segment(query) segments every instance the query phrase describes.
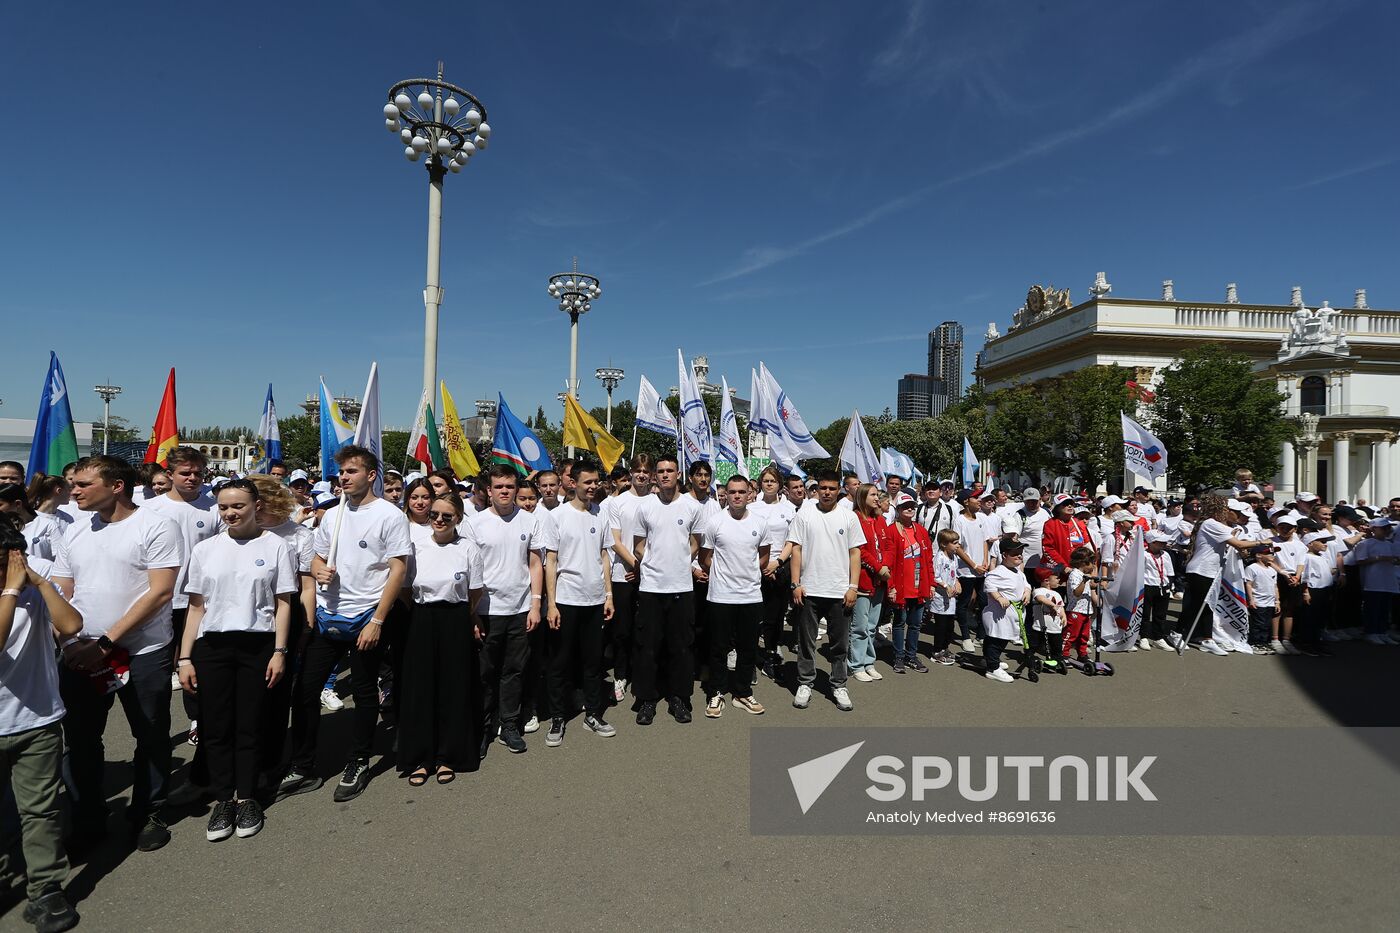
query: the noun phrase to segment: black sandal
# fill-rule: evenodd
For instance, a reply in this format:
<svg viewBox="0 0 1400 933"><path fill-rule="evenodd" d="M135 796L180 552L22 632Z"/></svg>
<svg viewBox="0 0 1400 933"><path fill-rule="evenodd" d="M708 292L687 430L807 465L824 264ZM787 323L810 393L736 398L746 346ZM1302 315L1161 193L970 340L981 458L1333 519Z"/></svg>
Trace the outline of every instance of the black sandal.
<svg viewBox="0 0 1400 933"><path fill-rule="evenodd" d="M448 769L438 770L436 777L438 785L445 785L451 783L455 778L455 771Z"/></svg>
<svg viewBox="0 0 1400 933"><path fill-rule="evenodd" d="M429 775L426 768L418 768L408 776L408 782L410 786L419 787L423 786L427 783Z"/></svg>

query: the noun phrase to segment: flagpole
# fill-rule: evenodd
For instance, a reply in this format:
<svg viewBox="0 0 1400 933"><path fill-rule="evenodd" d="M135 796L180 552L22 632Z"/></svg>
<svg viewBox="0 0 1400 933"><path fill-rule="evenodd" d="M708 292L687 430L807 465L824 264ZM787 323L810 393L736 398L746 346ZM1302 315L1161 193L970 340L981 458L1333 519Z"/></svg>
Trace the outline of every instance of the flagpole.
<svg viewBox="0 0 1400 933"><path fill-rule="evenodd" d="M634 425L632 437L631 448L629 455L629 462L635 455L635 447L637 435L637 426L634 420Z"/></svg>

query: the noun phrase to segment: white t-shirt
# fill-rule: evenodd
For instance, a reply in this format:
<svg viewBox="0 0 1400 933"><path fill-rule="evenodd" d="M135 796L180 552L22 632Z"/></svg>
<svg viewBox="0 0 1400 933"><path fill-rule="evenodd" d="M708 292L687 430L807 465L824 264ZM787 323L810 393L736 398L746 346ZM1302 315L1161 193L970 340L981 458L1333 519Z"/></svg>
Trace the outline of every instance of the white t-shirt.
<svg viewBox="0 0 1400 933"><path fill-rule="evenodd" d="M80 509L75 501L74 500L57 507L56 513L62 515L66 515L74 522L83 520L87 513Z"/></svg>
<svg viewBox="0 0 1400 933"><path fill-rule="evenodd" d="M962 549L979 563L985 563L987 558L987 525L980 515L971 519L960 513L953 518L952 530L958 534ZM972 567L959 558L957 562L957 575L963 577L973 577L978 575Z"/></svg>
<svg viewBox="0 0 1400 933"><path fill-rule="evenodd" d="M731 605L746 605L762 602L759 550L766 543L767 523L764 516L747 509L742 519L735 519L729 509L709 517L703 529L701 547L712 551L707 598L709 602Z"/></svg>
<svg viewBox="0 0 1400 933"><path fill-rule="evenodd" d="M314 552L329 564L329 554L339 511L344 510L335 563L336 577L328 587L317 589L317 607L327 612L348 617L356 617L377 607L389 580L391 558L408 558L412 549L407 519L392 503L376 497L356 508L343 501L326 511L315 533Z"/></svg>
<svg viewBox="0 0 1400 933"><path fill-rule="evenodd" d="M223 531L223 523L219 515L216 498L206 486L194 500L173 499L167 494L145 500L140 507L151 510L173 521L181 531L186 559L192 554L195 545ZM186 608L188 604L185 587L188 568L187 563L181 569L177 581L172 605L174 609Z"/></svg>
<svg viewBox="0 0 1400 933"><path fill-rule="evenodd" d="M1185 568L1187 573L1205 577L1214 577L1220 572L1223 553L1227 546L1226 542L1234 536L1234 529L1230 526L1213 519L1206 519L1200 523L1195 531L1192 549Z"/></svg>
<svg viewBox="0 0 1400 933"><path fill-rule="evenodd" d="M1400 582L1397 578L1397 565L1387 561L1361 566L1362 591L1400 593ZM1358 564L1365 560L1396 555L1395 541L1392 539L1364 538L1352 551Z"/></svg>
<svg viewBox="0 0 1400 933"><path fill-rule="evenodd" d="M315 555L314 544L314 534L312 530L293 521L289 520L268 530L282 538L286 543L299 574L310 574L312 561Z"/></svg>
<svg viewBox="0 0 1400 933"><path fill-rule="evenodd" d="M709 496L702 502L688 491L685 495L690 498L701 508L704 517L708 518L726 509L720 504L717 497L712 489Z"/></svg>
<svg viewBox="0 0 1400 933"><path fill-rule="evenodd" d="M807 595L825 598L842 598L851 587L850 550L859 548L867 542L856 513L834 509L824 513L818 508L799 510L789 529L788 540L801 547L800 580L794 582L801 585Z"/></svg>
<svg viewBox="0 0 1400 933"><path fill-rule="evenodd" d="M1271 537L1270 543L1276 548L1275 559L1279 572L1283 574L1290 574L1299 573L1307 558L1307 549L1296 533L1286 541L1275 535Z"/></svg>
<svg viewBox="0 0 1400 933"><path fill-rule="evenodd" d="M51 514L43 513L36 513L35 518L25 525L22 533L27 545L27 552L30 557L52 562L56 558L57 542L64 533L68 524Z"/></svg>
<svg viewBox="0 0 1400 933"><path fill-rule="evenodd" d="M1090 586L1086 585L1081 593L1076 596L1075 592L1085 580L1085 574L1078 569L1070 568L1067 577L1068 591L1070 595L1070 605L1067 611L1073 612L1083 615L1088 615L1092 613L1093 607L1090 591Z"/></svg>
<svg viewBox="0 0 1400 933"><path fill-rule="evenodd" d="M431 524L427 523L419 524L409 520L408 527L411 543L415 545L421 541L426 541L432 538L433 534L433 530ZM468 516L464 513L463 522L459 522L459 527L467 520Z"/></svg>
<svg viewBox="0 0 1400 933"><path fill-rule="evenodd" d="M1303 574L1303 583L1310 589L1319 589L1331 587L1335 582L1334 570L1335 566L1335 559L1325 550L1322 554L1316 554L1309 552L1305 560L1305 568Z"/></svg>
<svg viewBox="0 0 1400 933"><path fill-rule="evenodd" d="M935 548L932 561L933 578L931 611L938 615L947 615L956 612L956 599L952 592L962 560L958 557L945 554L941 548Z"/></svg>
<svg viewBox="0 0 1400 933"><path fill-rule="evenodd" d="M1158 516L1157 523L1157 527L1162 531L1172 535L1173 540L1175 544L1182 524L1184 520L1184 516L1180 513L1174 516L1168 514L1164 512Z"/></svg>
<svg viewBox="0 0 1400 933"><path fill-rule="evenodd" d="M628 551L632 551L633 540L636 533L636 514L641 505L655 496L648 494L640 496L629 490L622 494L611 498L605 504L604 516L607 520L610 539L608 544L613 545L619 540ZM612 578L614 582L624 582L628 568L621 558L614 553L612 559Z"/></svg>
<svg viewBox="0 0 1400 933"><path fill-rule="evenodd" d="M1155 507L1149 502L1139 502L1137 512L1137 516L1147 521L1149 526L1158 526L1158 513Z"/></svg>
<svg viewBox="0 0 1400 933"><path fill-rule="evenodd" d="M1149 550L1144 553L1144 585L1159 587L1169 586L1174 572L1174 568L1169 554L1164 551L1158 554L1154 554Z"/></svg>
<svg viewBox="0 0 1400 933"><path fill-rule="evenodd" d="M580 510L570 503L550 513L553 532L550 549L556 552L556 583L555 602L571 606L596 606L604 602L607 590L604 583L602 554L610 552L612 544L611 532L599 506L591 505L587 510Z"/></svg>
<svg viewBox="0 0 1400 933"><path fill-rule="evenodd" d="M1278 576L1275 568L1257 563L1252 563L1244 568L1245 581L1250 585L1254 601L1258 607L1275 607L1277 603L1277 594Z"/></svg>
<svg viewBox="0 0 1400 933"><path fill-rule="evenodd" d="M1019 624L1013 607L1004 607L989 595L996 592L1013 603L1029 597L1030 589L1024 573L1001 564L986 575L985 585L988 596L983 613L983 626L989 637L1013 640L1019 639Z"/></svg>
<svg viewBox="0 0 1400 933"><path fill-rule="evenodd" d="M414 602L420 604L437 602L460 603L469 602L469 590L483 588L481 554L476 544L468 537L460 534L447 544L438 544L430 535L426 538L418 537L412 542L413 552L410 561L409 581Z"/></svg>
<svg viewBox="0 0 1400 933"><path fill-rule="evenodd" d="M296 592L298 585L295 560L285 540L273 532L263 531L258 537L244 540L221 534L196 543L186 566L185 594L204 596L205 613L200 623L199 634L230 632L275 632L276 596Z"/></svg>
<svg viewBox="0 0 1400 933"><path fill-rule="evenodd" d="M1024 552L1027 565L1031 565L1032 560L1040 557L1042 552L1043 529L1050 516L1049 510L1042 507L1037 509L1035 513L1029 514L1022 507L1005 515L1003 519L1003 533L1016 535L1022 543L1026 545Z"/></svg>
<svg viewBox="0 0 1400 933"><path fill-rule="evenodd" d="M103 522L97 512L86 512L65 531L53 570L53 577L73 579L73 604L84 617L83 637L98 638L109 630L139 598L149 592L148 570L181 567L184 561L183 539L178 525L144 505L120 522ZM163 649L172 640L171 603L164 603L145 624L129 631L119 642L133 656Z"/></svg>
<svg viewBox="0 0 1400 933"><path fill-rule="evenodd" d="M547 513L531 513L518 508L504 517L491 507L472 516L468 524L469 533L481 552L482 580L485 593L477 608L480 615L512 616L530 611L532 602L529 552L547 545L548 532L542 520Z"/></svg>
<svg viewBox="0 0 1400 933"><path fill-rule="evenodd" d="M1063 624L1061 619L1060 612L1063 608L1064 601L1059 592L1042 587L1034 589L1033 594L1034 611L1033 616L1033 626L1038 630L1048 633L1057 633L1063 631ZM1043 604L1042 599L1047 600L1051 605Z"/></svg>
<svg viewBox="0 0 1400 933"><path fill-rule="evenodd" d="M798 510L789 500L780 497L778 501L771 504L763 504L762 513L765 523L764 543L770 546L770 560L776 561L786 543L790 526Z"/></svg>
<svg viewBox="0 0 1400 933"><path fill-rule="evenodd" d="M54 641L48 611L41 594L35 587L25 586L16 601L15 612L9 636L0 653L0 735L8 736L50 725L64 717L65 709L60 697ZM44 558L31 556L27 559L30 568L47 581L52 577L53 564Z"/></svg>
<svg viewBox="0 0 1400 933"><path fill-rule="evenodd" d="M693 578L691 574L691 538L700 534L704 520L703 509L692 496L677 495L668 503L653 495L637 510L635 518L635 535L646 540L640 570L639 592L675 594L693 591Z"/></svg>

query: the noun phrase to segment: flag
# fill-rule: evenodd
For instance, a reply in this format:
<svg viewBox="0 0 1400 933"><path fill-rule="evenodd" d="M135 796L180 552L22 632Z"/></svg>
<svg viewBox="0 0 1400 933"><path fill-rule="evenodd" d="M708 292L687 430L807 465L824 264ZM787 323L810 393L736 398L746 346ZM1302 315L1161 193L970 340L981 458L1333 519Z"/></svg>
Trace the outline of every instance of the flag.
<svg viewBox="0 0 1400 933"><path fill-rule="evenodd" d="M1207 594L1207 610L1212 618L1201 620L1201 625L1211 625L1211 635L1220 646L1239 653L1252 654L1252 649L1248 643L1249 615L1244 579L1244 564L1239 552L1233 548L1226 548L1221 561L1221 571ZM1198 633L1202 630L1198 624Z"/></svg>
<svg viewBox="0 0 1400 933"><path fill-rule="evenodd" d="M1128 651L1137 643L1141 627L1145 576L1145 548L1142 528L1134 528L1132 541L1119 558L1117 572L1105 590L1104 609L1100 615L1100 627L1107 651Z"/></svg>
<svg viewBox="0 0 1400 933"><path fill-rule="evenodd" d="M443 430L446 446L446 457L451 468L459 480L477 475L481 470L474 453L463 432L453 399L449 393L444 380L440 384L442 400Z"/></svg>
<svg viewBox="0 0 1400 933"><path fill-rule="evenodd" d="M884 479L881 463L870 441L857 409L853 414L840 453L840 464L843 469L855 474L862 482L883 485Z"/></svg>
<svg viewBox="0 0 1400 933"><path fill-rule="evenodd" d="M1127 380L1124 384L1128 391L1130 399L1148 404L1155 402L1155 392L1147 388L1142 386L1134 380Z"/></svg>
<svg viewBox="0 0 1400 933"><path fill-rule="evenodd" d="M1124 444L1125 465L1129 471L1154 481L1167 473L1167 452L1162 442L1134 420L1121 413Z"/></svg>
<svg viewBox="0 0 1400 933"><path fill-rule="evenodd" d="M278 419L276 412L272 384L269 385L263 411L259 422L258 433L260 440L260 448L259 459L262 461L254 471L265 472L272 460L282 460L282 449Z"/></svg>
<svg viewBox="0 0 1400 933"><path fill-rule="evenodd" d="M678 363L680 415L679 419L681 431L680 446L682 461L680 465L683 472L687 472L691 464L700 461L714 462L713 436L706 408L692 369L684 360L682 352L678 347Z"/></svg>
<svg viewBox="0 0 1400 933"><path fill-rule="evenodd" d="M635 421L639 427L671 437L676 437L678 433L676 419L645 375L640 378L638 400Z"/></svg>
<svg viewBox="0 0 1400 933"><path fill-rule="evenodd" d="M743 452L742 444L726 378L722 376L722 394L719 433L715 441L715 447L718 458L735 464L737 474L748 478L748 467Z"/></svg>
<svg viewBox="0 0 1400 933"><path fill-rule="evenodd" d="M963 449L962 482L963 488L970 488L976 479L979 466L979 461L971 447L969 439L965 436Z"/></svg>
<svg viewBox="0 0 1400 933"><path fill-rule="evenodd" d="M354 429L343 416L338 406L326 386L322 377L320 381L320 469L323 480L338 475L339 469L334 459L337 452L350 441L354 435Z"/></svg>
<svg viewBox="0 0 1400 933"><path fill-rule="evenodd" d="M771 433L783 433L787 448L795 459L824 458L831 456L814 438L793 403L764 364L760 361L759 373L765 409L762 414L765 429Z"/></svg>
<svg viewBox="0 0 1400 933"><path fill-rule="evenodd" d="M880 469L884 474L897 476L908 482L912 480L914 469L912 458L894 448L882 447L879 460Z"/></svg>
<svg viewBox="0 0 1400 933"><path fill-rule="evenodd" d="M379 385L377 362L372 363L362 402L360 417L357 423L354 434L354 444L370 451L381 464L374 481L373 492L374 496L382 496L384 472L383 463L382 432L379 401Z"/></svg>
<svg viewBox="0 0 1400 933"><path fill-rule="evenodd" d="M155 463L165 466L169 452L179 444L176 410L176 384L175 369L171 367L164 392L152 431L144 462Z"/></svg>
<svg viewBox="0 0 1400 933"><path fill-rule="evenodd" d="M66 388L66 381L55 352L51 351L51 358L42 393L28 463L26 476L31 477L38 473L59 475L65 466L78 460L76 436Z"/></svg>
<svg viewBox="0 0 1400 933"><path fill-rule="evenodd" d="M553 469L552 462L539 438L510 411L502 394L498 394L498 407L491 459L492 463L503 463L513 467L523 475L533 470L544 470Z"/></svg>
<svg viewBox="0 0 1400 933"><path fill-rule="evenodd" d="M626 446L614 437L590 414L583 409L571 393L565 397L565 411L563 425L563 444L593 451L598 455L605 471L611 471Z"/></svg>
<svg viewBox="0 0 1400 933"><path fill-rule="evenodd" d="M430 402L431 389L425 388L421 397L407 449L407 456L422 463L430 471L444 467L446 463L440 444Z"/></svg>

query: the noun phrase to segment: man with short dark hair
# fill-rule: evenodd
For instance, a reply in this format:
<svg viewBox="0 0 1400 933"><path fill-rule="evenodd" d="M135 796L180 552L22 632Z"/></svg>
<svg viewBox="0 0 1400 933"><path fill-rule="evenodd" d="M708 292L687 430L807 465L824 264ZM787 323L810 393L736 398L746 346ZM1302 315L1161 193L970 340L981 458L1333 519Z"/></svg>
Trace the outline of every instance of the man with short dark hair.
<svg viewBox="0 0 1400 933"><path fill-rule="evenodd" d="M748 508L749 480L737 474L726 483L728 508L706 519L699 553L700 563L709 577L707 590L709 633L706 717L717 718L723 713L726 689L733 697L735 705L753 714L763 714L764 708L753 696L752 685L762 611L761 578L770 556L764 517ZM726 659L732 645L735 651L735 668L731 673Z"/></svg>
<svg viewBox="0 0 1400 933"><path fill-rule="evenodd" d="M285 463L280 460L274 459L269 461L267 471L269 476L284 482L286 481L289 472Z"/></svg>
<svg viewBox="0 0 1400 933"><path fill-rule="evenodd" d="M534 479L540 497L539 506L549 510L553 510L563 503L563 498L559 495L560 483L560 474L552 469L537 472Z"/></svg>
<svg viewBox="0 0 1400 933"><path fill-rule="evenodd" d="M930 480L923 485L922 498L915 511L914 520L928 531L931 540L935 540L939 531L951 528L955 517L961 509L954 499L954 484L950 479L940 483Z"/></svg>
<svg viewBox="0 0 1400 933"><path fill-rule="evenodd" d="M838 507L849 510L855 509L855 499L857 491L861 483L859 476L853 472L848 471L843 474L842 480L843 484L843 494L838 501Z"/></svg>

